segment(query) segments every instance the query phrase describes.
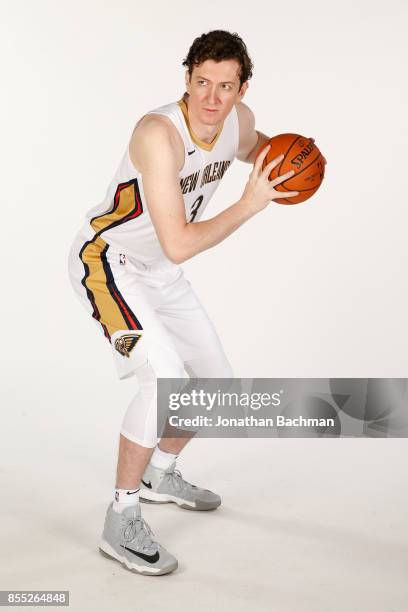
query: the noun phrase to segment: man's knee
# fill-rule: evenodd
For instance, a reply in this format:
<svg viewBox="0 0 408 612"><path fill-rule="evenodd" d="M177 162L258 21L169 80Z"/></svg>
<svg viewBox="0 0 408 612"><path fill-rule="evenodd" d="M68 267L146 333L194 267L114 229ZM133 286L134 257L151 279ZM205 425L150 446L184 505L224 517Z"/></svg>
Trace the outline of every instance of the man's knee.
<svg viewBox="0 0 408 612"><path fill-rule="evenodd" d="M162 414L158 420L157 384L158 377L183 379L184 369L183 365L181 361L174 361L169 366L166 372L159 372L155 369L153 364L149 362L139 367L135 372L138 385L137 391L127 409L122 422L121 431L122 435L134 442L143 446L152 448L157 445L158 437L158 421L161 430L161 420L163 420ZM162 375L167 373L167 377Z"/></svg>
<svg viewBox="0 0 408 612"><path fill-rule="evenodd" d="M234 377L234 374L231 366L228 360L224 354L218 352L204 355L204 356L185 362L185 368L190 377L201 378L219 378L230 379Z"/></svg>

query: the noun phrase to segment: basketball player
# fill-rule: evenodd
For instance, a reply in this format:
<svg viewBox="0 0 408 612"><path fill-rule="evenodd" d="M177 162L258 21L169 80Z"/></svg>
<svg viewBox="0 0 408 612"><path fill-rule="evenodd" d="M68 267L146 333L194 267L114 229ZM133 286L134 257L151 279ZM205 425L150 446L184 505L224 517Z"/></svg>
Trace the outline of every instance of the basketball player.
<svg viewBox="0 0 408 612"><path fill-rule="evenodd" d="M153 503L173 502L188 510L211 510L221 505L220 495L187 482L175 468L176 460L189 438L177 436L169 424L159 444L157 435L156 382L158 377L183 378L186 374L196 377L232 377L232 370L213 325L179 265L197 254L218 244L283 193L274 188L293 174L292 170L272 181L267 180L270 172L284 157L278 156L262 170L262 163L269 149L256 156L269 137L255 130L254 114L242 101L252 74L252 63L244 43L237 34L217 30L202 35L194 41L184 61L186 91L181 99L151 111L139 120L103 202L86 213L86 221L74 240L69 257L70 278L77 295L111 345L119 379L137 376L138 390L124 416L120 434L116 486L113 499L107 510L100 551L136 573L159 575L174 571L178 560L153 539L151 529L141 515L139 499ZM234 158L254 165L240 199L209 220L200 221L201 215ZM299 192L287 192L288 198Z"/></svg>

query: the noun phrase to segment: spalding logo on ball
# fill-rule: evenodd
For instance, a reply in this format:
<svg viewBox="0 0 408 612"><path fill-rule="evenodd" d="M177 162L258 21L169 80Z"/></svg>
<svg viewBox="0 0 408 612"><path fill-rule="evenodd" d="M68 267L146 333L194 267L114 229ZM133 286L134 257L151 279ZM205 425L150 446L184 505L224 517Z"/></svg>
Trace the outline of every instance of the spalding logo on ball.
<svg viewBox="0 0 408 612"><path fill-rule="evenodd" d="M261 150L269 144L271 147L263 162L262 169L275 158L283 153L284 157L283 161L271 171L268 179L272 180L291 170L295 172L293 176L275 187L276 191L299 191L298 195L293 197L274 199L275 202L282 204L297 204L305 201L311 197L321 185L324 175L326 161L315 143L314 139L295 134L288 133L275 136L268 141Z"/></svg>

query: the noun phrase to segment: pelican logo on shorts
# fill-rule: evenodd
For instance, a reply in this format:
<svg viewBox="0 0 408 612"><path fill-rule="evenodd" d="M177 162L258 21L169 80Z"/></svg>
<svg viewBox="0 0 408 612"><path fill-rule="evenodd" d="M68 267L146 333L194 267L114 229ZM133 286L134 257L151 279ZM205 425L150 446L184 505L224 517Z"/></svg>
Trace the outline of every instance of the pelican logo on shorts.
<svg viewBox="0 0 408 612"><path fill-rule="evenodd" d="M116 339L114 344L115 348L120 354L129 358L130 357L130 353L134 348L141 337L141 334L126 334L121 336Z"/></svg>

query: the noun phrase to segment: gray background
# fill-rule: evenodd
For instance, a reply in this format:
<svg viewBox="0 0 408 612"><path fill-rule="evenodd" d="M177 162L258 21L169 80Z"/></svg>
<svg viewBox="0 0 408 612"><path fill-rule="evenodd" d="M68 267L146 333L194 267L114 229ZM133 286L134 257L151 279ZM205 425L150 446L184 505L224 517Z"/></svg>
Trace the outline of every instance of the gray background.
<svg viewBox="0 0 408 612"><path fill-rule="evenodd" d="M406 193L403 178L407 144L406 107L407 4L403 1L287 2L150 2L78 0L55 2L0 2L0 60L2 64L1 128L2 210L2 373L1 534L2 584L4 588L71 589L71 608L111 609L112 604L158 609L163 601L175 608L256 610L342 610L347 609L406 610L407 593L402 570L407 563L405 440L199 440L187 447L179 462L187 478L222 494L224 505L216 514L196 516L173 508L146 508L145 513L159 539L180 559L180 572L152 584L98 557L96 547L106 506L112 492L117 436L124 411L135 391L135 380L118 382L106 340L97 333L69 286L66 263L69 247L87 209L101 201L140 114L182 95L184 72L180 64L195 36L216 27L239 31L255 61L255 73L245 100L255 112L258 128L271 135L291 131L314 137L328 161L327 177L320 191L306 204L290 207L271 205L222 244L186 263L184 268L215 323L238 377L407 377ZM207 213L211 216L240 197L251 167L237 162L230 168Z"/></svg>

